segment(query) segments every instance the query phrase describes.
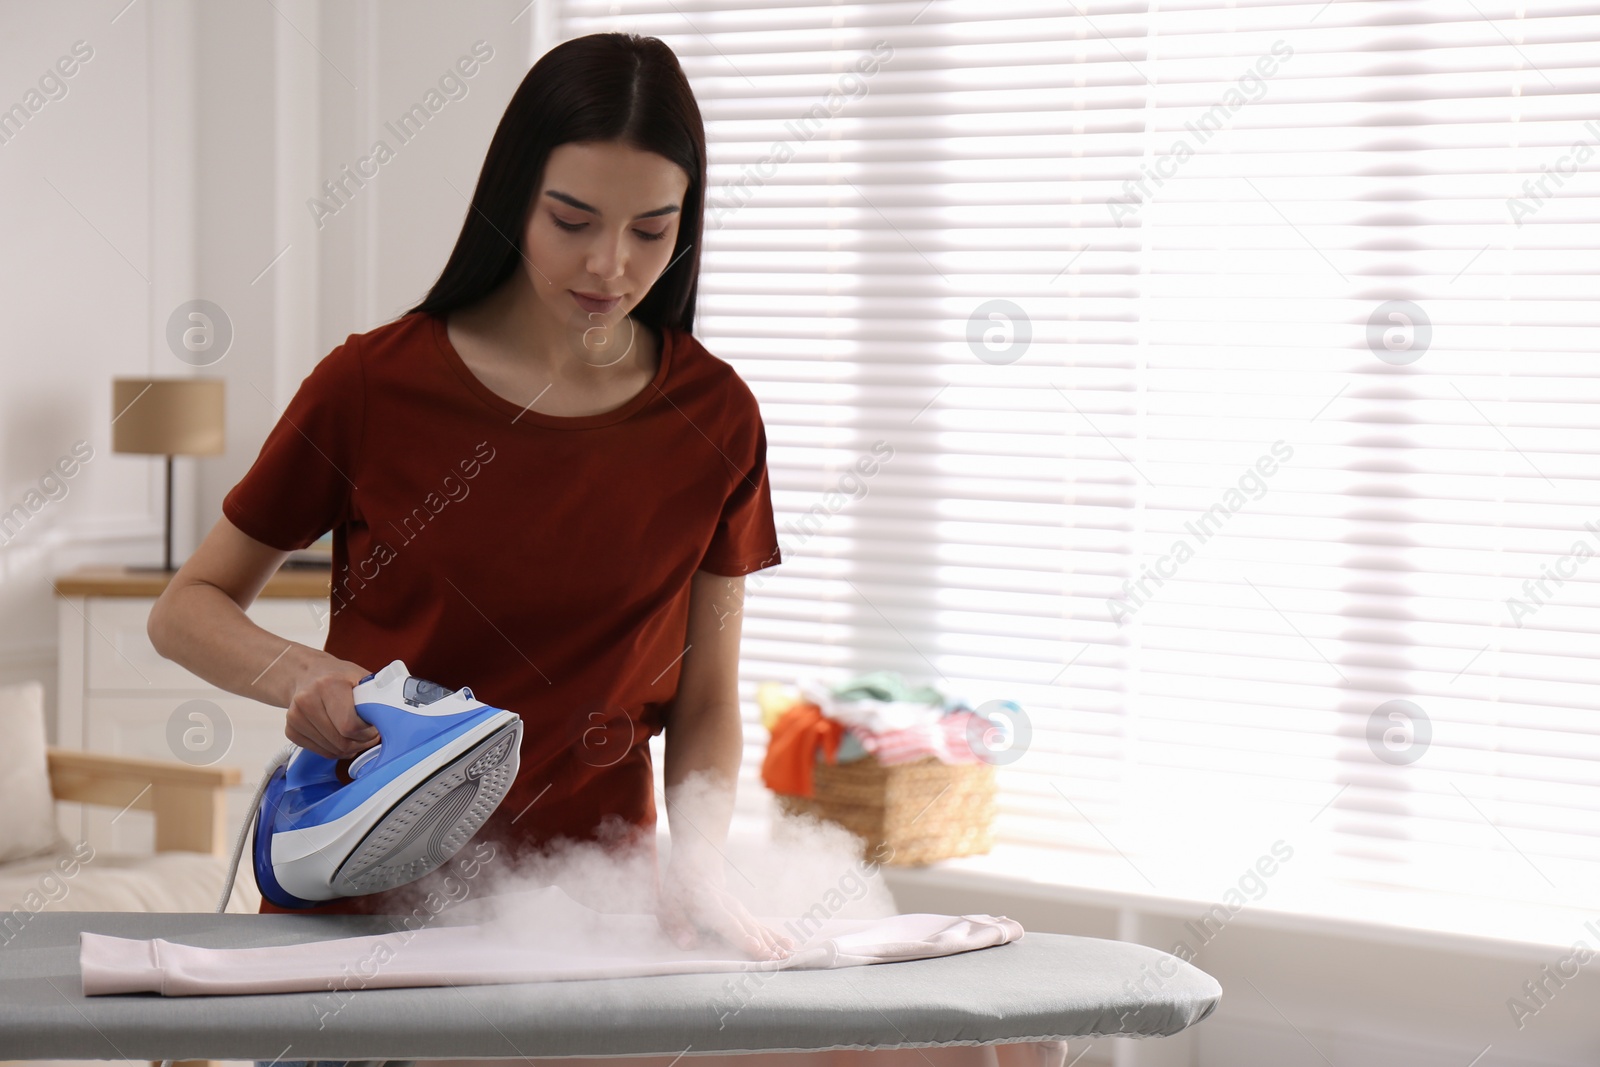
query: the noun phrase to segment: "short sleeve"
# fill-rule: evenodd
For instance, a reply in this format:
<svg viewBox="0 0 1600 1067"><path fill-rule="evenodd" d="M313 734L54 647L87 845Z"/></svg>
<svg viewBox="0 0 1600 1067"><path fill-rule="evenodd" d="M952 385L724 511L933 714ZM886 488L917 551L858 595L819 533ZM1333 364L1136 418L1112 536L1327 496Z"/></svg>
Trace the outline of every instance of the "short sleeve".
<svg viewBox="0 0 1600 1067"><path fill-rule="evenodd" d="M224 498L220 508L227 519L250 537L285 552L303 548L345 520L349 513L365 409L365 391L358 343L353 336L322 359L305 378L265 440L252 466Z"/></svg>
<svg viewBox="0 0 1600 1067"><path fill-rule="evenodd" d="M714 574L735 577L782 563L776 532L767 468L765 430L755 398L743 382L734 378L736 401L729 407L738 412L733 439L724 454L730 478L729 490L712 538L698 569Z"/></svg>

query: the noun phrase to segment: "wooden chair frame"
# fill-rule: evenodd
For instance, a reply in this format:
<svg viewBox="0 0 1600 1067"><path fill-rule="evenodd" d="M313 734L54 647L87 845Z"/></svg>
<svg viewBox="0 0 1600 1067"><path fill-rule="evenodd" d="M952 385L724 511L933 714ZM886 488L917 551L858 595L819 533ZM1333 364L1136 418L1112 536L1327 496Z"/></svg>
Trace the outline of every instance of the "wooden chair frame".
<svg viewBox="0 0 1600 1067"><path fill-rule="evenodd" d="M228 858L226 788L242 781L238 767L194 767L178 762L78 751L51 746L47 748L47 764L52 793L56 800L154 812L156 852L190 851ZM216 1067L217 1061L199 1060L175 1062L174 1067ZM26 1061L0 1062L0 1067L26 1067Z"/></svg>

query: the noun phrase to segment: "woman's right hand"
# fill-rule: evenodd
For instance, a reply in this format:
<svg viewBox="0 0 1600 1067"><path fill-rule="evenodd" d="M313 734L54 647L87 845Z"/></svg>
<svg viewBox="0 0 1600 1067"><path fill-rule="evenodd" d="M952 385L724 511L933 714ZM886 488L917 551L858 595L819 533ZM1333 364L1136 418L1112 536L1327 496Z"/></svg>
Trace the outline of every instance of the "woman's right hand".
<svg viewBox="0 0 1600 1067"><path fill-rule="evenodd" d="M291 742L326 758L337 760L355 756L378 740L378 731L355 713L353 688L372 671L319 650L315 654L296 675L292 695L286 711L286 736Z"/></svg>

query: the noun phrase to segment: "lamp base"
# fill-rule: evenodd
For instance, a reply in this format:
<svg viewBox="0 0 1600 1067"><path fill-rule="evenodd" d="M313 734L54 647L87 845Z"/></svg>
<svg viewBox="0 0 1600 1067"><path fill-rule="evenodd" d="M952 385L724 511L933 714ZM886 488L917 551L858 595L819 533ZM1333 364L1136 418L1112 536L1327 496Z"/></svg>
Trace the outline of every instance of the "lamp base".
<svg viewBox="0 0 1600 1067"><path fill-rule="evenodd" d="M173 560L173 455L165 455L163 543L163 564L125 564L125 569L131 573L156 573L175 574L176 570Z"/></svg>

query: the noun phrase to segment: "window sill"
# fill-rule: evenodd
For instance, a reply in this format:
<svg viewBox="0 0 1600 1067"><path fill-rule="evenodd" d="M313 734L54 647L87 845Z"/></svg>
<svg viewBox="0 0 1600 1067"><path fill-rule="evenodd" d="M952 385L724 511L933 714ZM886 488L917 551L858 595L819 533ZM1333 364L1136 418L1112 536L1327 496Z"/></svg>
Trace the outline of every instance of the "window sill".
<svg viewBox="0 0 1600 1067"><path fill-rule="evenodd" d="M1047 902L1199 922L1209 913L1217 917L1212 922L1338 937L1355 937L1391 944L1537 962L1547 961L1552 950L1569 949L1575 941L1600 939L1600 910L1527 905L1389 888L1360 888L1304 879L1295 882L1286 863L1258 900L1247 900L1233 911L1221 896L1234 887L1223 881L1165 891L1153 888L1129 862L1117 855L1037 849L1001 844L989 854L948 860L927 867L881 867L891 891L900 886L981 897L986 893L1002 893Z"/></svg>

